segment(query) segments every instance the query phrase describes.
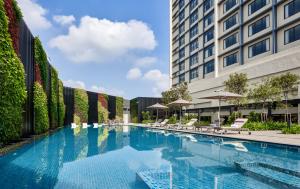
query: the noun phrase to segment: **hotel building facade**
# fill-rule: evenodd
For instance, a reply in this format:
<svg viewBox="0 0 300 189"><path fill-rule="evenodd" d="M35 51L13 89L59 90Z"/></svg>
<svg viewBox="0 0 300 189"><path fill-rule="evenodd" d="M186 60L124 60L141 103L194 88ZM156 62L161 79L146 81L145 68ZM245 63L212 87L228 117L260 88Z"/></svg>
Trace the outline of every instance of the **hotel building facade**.
<svg viewBox="0 0 300 189"><path fill-rule="evenodd" d="M187 82L195 104L189 107L188 111L197 113L202 116L216 115L218 105L216 101L197 99L214 91L219 90L224 88L223 82L228 79L229 75L233 73L246 73L249 79L250 86L261 81L263 78L277 75L288 72L300 75L300 0L170 0L170 75L171 85L175 86L183 82ZM300 117L300 86L298 91L293 91L289 97L291 106L289 110L294 120ZM221 115L225 116L229 115L232 110L231 106L225 103ZM252 110L260 111L256 107L250 105L242 110L245 116ZM274 108L269 110L273 116L284 114L284 110Z"/></svg>

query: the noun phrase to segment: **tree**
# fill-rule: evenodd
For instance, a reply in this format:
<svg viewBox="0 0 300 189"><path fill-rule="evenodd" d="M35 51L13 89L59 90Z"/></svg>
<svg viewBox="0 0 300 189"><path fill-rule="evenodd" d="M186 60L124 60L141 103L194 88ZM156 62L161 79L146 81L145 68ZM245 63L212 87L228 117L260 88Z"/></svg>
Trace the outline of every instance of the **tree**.
<svg viewBox="0 0 300 189"><path fill-rule="evenodd" d="M286 115L286 119L288 122L288 126L290 126L290 117L288 120L289 115L288 110L288 96L289 92L296 90L297 90L297 85L299 85L299 82L300 76L295 74L292 74L288 72L288 73L277 76L273 78L271 82L272 86L278 88L283 94L285 99Z"/></svg>
<svg viewBox="0 0 300 189"><path fill-rule="evenodd" d="M232 92L230 93L235 93L240 95L244 95L247 93L248 89L248 79L246 74L242 73L238 74L239 73L233 73L235 74L230 74L228 80L227 79L224 83L225 87L225 91ZM228 102L235 105L237 109L237 111L239 111L239 107L246 103L246 98L236 98L238 99L231 100Z"/></svg>
<svg viewBox="0 0 300 189"><path fill-rule="evenodd" d="M279 98L280 100L280 90L276 87L272 86L272 79L269 78L264 80L260 83L255 85L255 87L249 91L248 96L248 98L254 100L254 102L263 104L262 105L261 121L262 120L266 121L268 116L265 112L265 108L267 103L277 101Z"/></svg>
<svg viewBox="0 0 300 189"><path fill-rule="evenodd" d="M172 87L170 90L163 92L162 93L162 100L164 104L168 104L172 102L173 101L177 100L181 98L185 100L191 101L192 99L192 98L189 93L188 86L186 82L185 82L183 83L182 83L176 87Z"/></svg>

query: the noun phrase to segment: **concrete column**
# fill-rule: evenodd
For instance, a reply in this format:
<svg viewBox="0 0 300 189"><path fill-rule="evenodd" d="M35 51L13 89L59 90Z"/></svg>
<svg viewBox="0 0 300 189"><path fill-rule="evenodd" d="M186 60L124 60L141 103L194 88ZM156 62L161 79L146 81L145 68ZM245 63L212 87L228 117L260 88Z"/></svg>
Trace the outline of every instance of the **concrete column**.
<svg viewBox="0 0 300 189"><path fill-rule="evenodd" d="M297 111L298 115L298 123L300 126L300 102L298 105L298 113Z"/></svg>
<svg viewBox="0 0 300 189"><path fill-rule="evenodd" d="M218 40L219 34L219 22L218 24L219 16L219 9L218 2L220 1L215 0L214 3L214 34L214 43L215 47L214 58L214 66L215 72L214 70L215 75L213 76L218 77L219 75L219 58L218 60L219 50Z"/></svg>

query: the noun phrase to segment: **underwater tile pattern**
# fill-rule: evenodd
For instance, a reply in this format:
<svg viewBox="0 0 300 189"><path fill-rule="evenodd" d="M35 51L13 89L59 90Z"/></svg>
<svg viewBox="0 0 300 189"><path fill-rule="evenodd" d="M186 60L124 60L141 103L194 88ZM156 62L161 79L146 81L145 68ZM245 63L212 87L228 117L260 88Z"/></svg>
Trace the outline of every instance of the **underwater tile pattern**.
<svg viewBox="0 0 300 189"><path fill-rule="evenodd" d="M197 135L170 133L137 127L117 127L113 129L105 127L99 128L79 128L73 129L66 127L51 135L27 145L0 158L0 189L26 188L30 189L41 188L49 189L55 188L86 189L90 188L101 189L142 189L146 188L201 189L274 189L289 186L299 189L300 152L298 148L237 140Z"/></svg>

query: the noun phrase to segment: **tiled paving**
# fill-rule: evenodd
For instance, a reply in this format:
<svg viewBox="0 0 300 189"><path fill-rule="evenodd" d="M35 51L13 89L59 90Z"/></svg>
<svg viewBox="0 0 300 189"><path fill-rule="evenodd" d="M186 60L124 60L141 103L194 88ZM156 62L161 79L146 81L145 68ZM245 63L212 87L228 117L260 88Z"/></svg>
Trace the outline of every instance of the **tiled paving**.
<svg viewBox="0 0 300 189"><path fill-rule="evenodd" d="M251 135L248 134L248 132L241 132L241 135L236 132L228 132L227 134L223 134L210 132L203 132L192 130L187 130L167 129L159 127L156 127L156 129L166 130L170 131L183 132L195 134L203 134L213 136L217 136L231 138L238 139L255 141L272 143L296 146L300 147L300 134L282 134L281 131L251 131ZM143 125L142 126L143 127L148 127L144 125ZM141 126L140 124L135 126Z"/></svg>

